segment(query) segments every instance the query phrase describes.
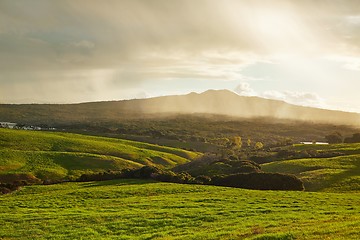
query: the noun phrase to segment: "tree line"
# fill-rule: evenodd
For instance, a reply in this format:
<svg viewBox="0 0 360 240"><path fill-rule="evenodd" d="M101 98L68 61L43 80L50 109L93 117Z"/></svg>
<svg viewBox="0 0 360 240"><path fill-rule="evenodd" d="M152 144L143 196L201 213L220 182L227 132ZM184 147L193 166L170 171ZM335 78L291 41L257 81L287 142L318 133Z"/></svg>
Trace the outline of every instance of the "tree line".
<svg viewBox="0 0 360 240"><path fill-rule="evenodd" d="M241 173L225 175L218 175L211 177L205 175L201 175L194 177L186 172L176 173L170 170L161 169L151 166L145 166L136 170L126 169L122 171L116 171L118 172L111 171L92 174L82 174L76 181L82 182L93 181L101 181L119 179L127 179L131 178L140 179L150 179L162 182L167 182L187 184L201 184L210 185L231 187L261 190L288 190L303 191L304 187L303 182L294 175L278 173L252 172L250 173Z"/></svg>
<svg viewBox="0 0 360 240"><path fill-rule="evenodd" d="M360 143L360 133L354 133L352 136L348 137L344 137L341 133L337 132L335 132L331 134L325 136L325 138L329 144L346 143Z"/></svg>

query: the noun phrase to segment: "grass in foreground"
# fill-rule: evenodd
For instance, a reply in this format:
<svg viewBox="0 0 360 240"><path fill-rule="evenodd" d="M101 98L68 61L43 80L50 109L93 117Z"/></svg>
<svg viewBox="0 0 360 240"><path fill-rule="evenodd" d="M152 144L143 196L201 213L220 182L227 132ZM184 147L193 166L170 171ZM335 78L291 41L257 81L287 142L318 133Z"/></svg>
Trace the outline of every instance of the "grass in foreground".
<svg viewBox="0 0 360 240"><path fill-rule="evenodd" d="M0 127L0 174L11 173L31 173L41 178L55 178L60 179L66 177L77 177L83 173L111 170L119 170L125 168L135 168L147 165L170 167L187 162L199 156L199 154L185 150L126 140L66 133L29 131L2 129Z"/></svg>
<svg viewBox="0 0 360 240"><path fill-rule="evenodd" d="M45 186L30 186L12 194L0 196L0 239L7 239L295 239L360 239L360 194L347 194L271 191L259 191L220 187L195 185L185 185L134 180L118 180L116 181L80 183L67 183Z"/></svg>

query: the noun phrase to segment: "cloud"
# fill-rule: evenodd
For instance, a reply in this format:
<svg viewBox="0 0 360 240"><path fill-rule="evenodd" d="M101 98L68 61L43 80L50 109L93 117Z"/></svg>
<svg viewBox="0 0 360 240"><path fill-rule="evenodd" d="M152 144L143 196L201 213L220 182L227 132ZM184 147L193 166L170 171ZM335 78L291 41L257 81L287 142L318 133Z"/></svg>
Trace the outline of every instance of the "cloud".
<svg viewBox="0 0 360 240"><path fill-rule="evenodd" d="M360 58L354 61L351 61L344 64L344 68L351 70L360 71Z"/></svg>
<svg viewBox="0 0 360 240"><path fill-rule="evenodd" d="M359 25L360 23L360 15L355 15L351 16L347 16L345 17L346 21L350 24Z"/></svg>
<svg viewBox="0 0 360 240"><path fill-rule="evenodd" d="M234 90L236 93L242 96L256 96L257 94L250 86L250 84L246 82L243 82L239 84Z"/></svg>
<svg viewBox="0 0 360 240"><path fill-rule="evenodd" d="M31 65L38 70L57 67L61 69L76 68L94 68L114 67L129 63L139 63L139 59L153 53L159 53L163 56L170 55L174 52L181 52L190 58L185 60L191 61L191 57L211 59L206 53L211 49L226 55L233 52L268 54L281 51L284 47L285 51L315 51L326 51L320 46L327 45L322 41L325 36L333 51L338 42L339 29L334 27L326 28L328 24L334 25L333 21L339 16L347 17L350 22L356 22L356 15L348 15L358 8L354 2L348 1L348 7L344 10L345 3L332 3L332 7L326 6L325 1L310 2L306 1L271 1L265 4L261 1L254 1L247 3L231 0L219 1L186 1L172 2L160 0L149 1L143 0L101 1L90 4L86 1L65 1L53 3L46 1L19 1L2 1L0 5L0 37L1 45L7 47L1 48L0 63L11 63L19 69L26 65ZM92 55L80 51L76 53L77 58L72 55L74 48L90 50L96 48ZM38 66L27 59L31 59L42 62ZM331 9L338 6L339 11ZM358 42L350 44L358 46Z"/></svg>
<svg viewBox="0 0 360 240"><path fill-rule="evenodd" d="M305 92L283 91L270 90L258 93L258 92L251 88L250 84L246 82L241 82L233 91L242 96L256 96L264 98L277 100L284 101L288 103L297 105L314 107L321 108L328 108L327 104L325 103L325 99L321 98L318 94L314 93Z"/></svg>
<svg viewBox="0 0 360 240"><path fill-rule="evenodd" d="M297 105L306 106L316 107L321 108L327 108L326 103L325 105L325 100L319 96L315 93L304 92L282 91L277 91L271 90L273 91L267 91L263 92L260 96L266 98L285 101L285 102Z"/></svg>
<svg viewBox="0 0 360 240"><path fill-rule="evenodd" d="M0 87L3 101L22 98L23 91L27 92L28 98L37 98L41 95L50 102L61 100L70 102L74 99L91 100L112 97L126 97L141 91L146 83L164 80L227 81L240 81L245 79L241 71L246 67L257 62L266 61L278 54L308 55L313 56L332 54L345 56L349 55L360 56L360 32L358 25L360 6L357 1L349 0L342 1L278 0L262 1L258 0L250 1L225 0L221 1L203 0L170 1L166 0L109 0L89 2L85 0L70 1L22 0L1 0L0 5ZM53 94L43 93L32 90L34 85L43 87L48 86L59 86L59 96L55 98ZM237 90L242 94L255 94L244 85ZM359 69L359 62L346 63L346 68ZM89 89L97 90L94 98L90 93ZM74 82L77 90L72 92ZM167 86L170 92L174 90L171 86Z"/></svg>
<svg viewBox="0 0 360 240"><path fill-rule="evenodd" d="M95 47L95 44L93 42L85 40L80 40L82 41L72 43L71 45L76 47L79 48L87 49L91 49Z"/></svg>
<svg viewBox="0 0 360 240"><path fill-rule="evenodd" d="M341 63L343 68L354 71L360 71L360 56L350 56L346 55L344 56L329 56L328 59L330 59L333 61Z"/></svg>

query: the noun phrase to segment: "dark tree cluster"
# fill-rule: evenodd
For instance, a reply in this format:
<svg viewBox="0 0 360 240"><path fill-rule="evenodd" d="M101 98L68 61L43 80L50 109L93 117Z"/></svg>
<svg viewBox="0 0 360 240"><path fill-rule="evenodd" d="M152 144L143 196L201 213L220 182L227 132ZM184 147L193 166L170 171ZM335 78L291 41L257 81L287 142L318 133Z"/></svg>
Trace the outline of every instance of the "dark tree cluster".
<svg viewBox="0 0 360 240"><path fill-rule="evenodd" d="M341 143L343 142L343 138L342 134L338 132L335 132L326 136L325 137L326 141L330 144L334 144Z"/></svg>
<svg viewBox="0 0 360 240"><path fill-rule="evenodd" d="M165 170L150 166L146 166L139 169L133 170L128 169L120 172L107 172L95 174L84 174L76 181L98 181L133 178L138 179L152 179L157 181L187 184L203 184L221 186L244 188L262 190L295 190L302 191L304 188L302 181L293 175L274 173L268 173L258 172L223 175L211 177L205 175L201 175L194 177L185 172L175 173L169 170Z"/></svg>
<svg viewBox="0 0 360 240"><path fill-rule="evenodd" d="M250 173L246 174L236 174L224 176L217 176L212 178L211 184L218 186L222 186L242 188L250 189L267 190L295 190L302 191L304 190L304 186L302 181L293 175L276 173Z"/></svg>
<svg viewBox="0 0 360 240"><path fill-rule="evenodd" d="M342 134L338 132L335 132L333 133L326 136L325 135L325 139L329 142L328 143L332 144L343 143L360 143L360 133L355 133L350 137L346 137L344 138Z"/></svg>
<svg viewBox="0 0 360 240"><path fill-rule="evenodd" d="M101 181L119 179L127 179L131 178L140 179L152 179L157 181L166 182L180 183L199 184L205 184L209 182L210 178L206 176L202 176L194 177L189 174L185 172L177 173L172 172L174 171L160 169L152 166L145 166L136 170L130 169L126 169L122 171L114 172L111 171L107 172L92 174L83 174L76 180L81 182L92 181Z"/></svg>
<svg viewBox="0 0 360 240"><path fill-rule="evenodd" d="M297 151L293 149L282 149L277 151L276 155L275 155L271 158L267 159L269 160L268 162L276 161L281 160L299 159L306 158L327 158L346 155L344 153L332 151L318 151L313 149L309 149L298 151ZM253 160L257 163L259 161Z"/></svg>
<svg viewBox="0 0 360 240"><path fill-rule="evenodd" d="M344 139L344 142L347 143L360 143L360 133L354 133L352 137L348 137Z"/></svg>

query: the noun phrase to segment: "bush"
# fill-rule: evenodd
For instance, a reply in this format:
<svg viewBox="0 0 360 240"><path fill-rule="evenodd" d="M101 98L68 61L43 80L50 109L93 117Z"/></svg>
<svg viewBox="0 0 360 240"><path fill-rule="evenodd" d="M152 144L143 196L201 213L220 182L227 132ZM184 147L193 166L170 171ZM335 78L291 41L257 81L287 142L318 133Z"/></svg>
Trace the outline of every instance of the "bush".
<svg viewBox="0 0 360 240"><path fill-rule="evenodd" d="M257 152L255 153L251 153L251 154L248 158L252 161L258 164L261 164L271 162L275 160L275 153L269 152Z"/></svg>
<svg viewBox="0 0 360 240"><path fill-rule="evenodd" d="M9 183L20 182L28 184L36 184L41 183L41 180L35 177L34 175L30 174L14 173L10 173L12 174L0 174L0 183Z"/></svg>
<svg viewBox="0 0 360 240"><path fill-rule="evenodd" d="M294 150L282 149L277 152L277 157L280 159L288 159L292 158L296 155L296 151Z"/></svg>
<svg viewBox="0 0 360 240"><path fill-rule="evenodd" d="M211 178L209 176L201 175L199 177L198 175L195 179L196 183L199 184L209 184L211 182Z"/></svg>
<svg viewBox="0 0 360 240"><path fill-rule="evenodd" d="M90 174L84 174L79 177L76 181L82 182L93 181L99 181L112 180L117 179L124 178L124 177L128 171L120 172L116 172L109 171L107 172L96 173Z"/></svg>
<svg viewBox="0 0 360 240"><path fill-rule="evenodd" d="M22 186L28 185L28 182L24 181L15 181L11 183L0 183L0 194L7 194L17 190Z"/></svg>
<svg viewBox="0 0 360 240"><path fill-rule="evenodd" d="M287 174L273 173L249 173L245 174L236 174L224 176L216 176L212 178L211 184L219 186L223 186L243 188L251 189L264 190L297 190L301 191L304 190L303 182L295 176Z"/></svg>
<svg viewBox="0 0 360 240"><path fill-rule="evenodd" d="M17 190L21 187L24 186L40 183L41 181L30 174L3 174L5 175L0 175L0 194L7 194Z"/></svg>
<svg viewBox="0 0 360 240"><path fill-rule="evenodd" d="M116 172L105 172L93 174L84 174L79 177L76 181L84 182L87 181L101 181L117 179L131 178L140 179L153 179L159 181L165 182L184 183L196 183L196 179L186 172L182 172L177 174L169 170L163 170L155 167L149 166L145 166L134 170L130 169L126 169L122 171Z"/></svg>

